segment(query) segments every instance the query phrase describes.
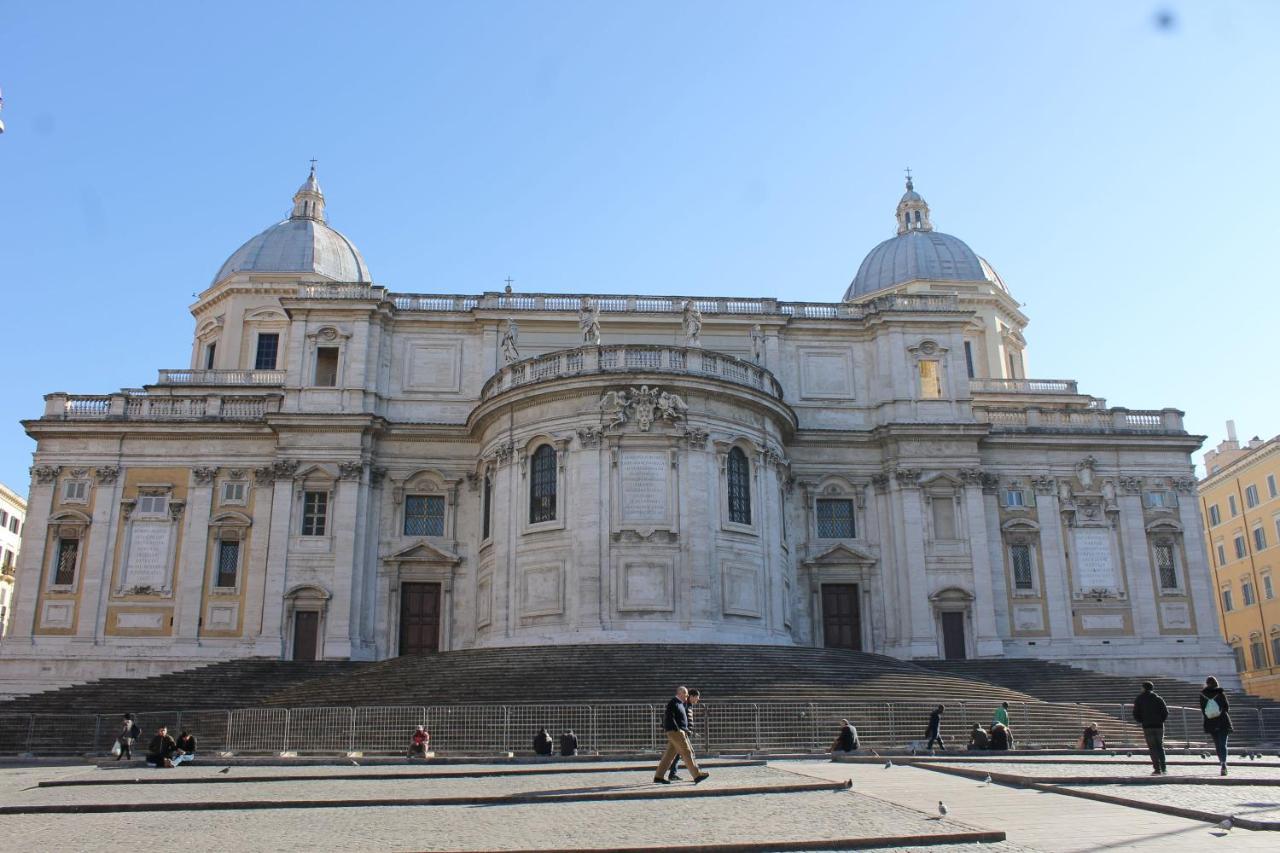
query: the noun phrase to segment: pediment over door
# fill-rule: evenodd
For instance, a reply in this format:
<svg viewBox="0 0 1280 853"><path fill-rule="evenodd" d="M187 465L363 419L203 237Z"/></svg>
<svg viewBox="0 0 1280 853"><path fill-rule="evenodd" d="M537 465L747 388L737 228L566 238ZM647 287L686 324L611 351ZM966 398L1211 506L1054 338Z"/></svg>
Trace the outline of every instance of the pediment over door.
<svg viewBox="0 0 1280 853"><path fill-rule="evenodd" d="M835 545L803 562L804 567L817 568L855 567L865 569L871 569L878 561L877 557L854 546L841 543Z"/></svg>
<svg viewBox="0 0 1280 853"><path fill-rule="evenodd" d="M424 541L412 545L400 551L384 557L383 561L390 564L426 564L438 567L452 567L457 565L462 561L458 555Z"/></svg>

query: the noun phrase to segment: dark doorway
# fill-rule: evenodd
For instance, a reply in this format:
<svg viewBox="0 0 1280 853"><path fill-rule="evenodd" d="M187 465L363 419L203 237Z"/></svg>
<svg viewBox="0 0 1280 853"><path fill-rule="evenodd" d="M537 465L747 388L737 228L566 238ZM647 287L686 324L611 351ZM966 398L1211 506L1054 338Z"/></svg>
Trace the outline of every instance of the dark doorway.
<svg viewBox="0 0 1280 853"><path fill-rule="evenodd" d="M966 658L965 639L965 613L957 611L945 611L940 614L943 634L944 657L948 660L962 660Z"/></svg>
<svg viewBox="0 0 1280 853"><path fill-rule="evenodd" d="M293 659L297 661L317 661L318 641L319 612L315 611L295 611L294 617Z"/></svg>
<svg viewBox="0 0 1280 853"><path fill-rule="evenodd" d="M860 613L858 599L858 584L822 584L822 611L824 646L861 651Z"/></svg>
<svg viewBox="0 0 1280 853"><path fill-rule="evenodd" d="M439 650L440 592L440 583L402 583L401 588L400 631L399 655L407 655L433 653Z"/></svg>

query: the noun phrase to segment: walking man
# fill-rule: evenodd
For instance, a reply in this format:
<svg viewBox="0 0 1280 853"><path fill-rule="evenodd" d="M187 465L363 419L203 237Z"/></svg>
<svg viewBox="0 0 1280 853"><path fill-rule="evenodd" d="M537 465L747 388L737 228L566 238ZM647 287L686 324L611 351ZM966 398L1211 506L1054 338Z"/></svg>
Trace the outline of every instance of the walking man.
<svg viewBox="0 0 1280 853"><path fill-rule="evenodd" d="M1164 725L1168 715L1167 704L1155 691L1153 683L1145 680L1142 684L1142 693L1135 698L1133 706L1133 718L1141 725L1154 769L1152 775L1167 775L1166 757L1163 743Z"/></svg>
<svg viewBox="0 0 1280 853"><path fill-rule="evenodd" d="M694 758L688 736L689 725L686 705L689 695L687 687L681 686L676 689L674 697L667 703L664 715L663 726L667 740L667 745L655 773L654 783L671 784L666 775L675 757L679 755L693 776L693 783L697 784L708 778L709 774L701 770Z"/></svg>
<svg viewBox="0 0 1280 853"><path fill-rule="evenodd" d="M695 688L688 691L688 699L685 706L691 745L692 743L692 734L694 730L694 721L692 713L692 708L700 702L700 691ZM680 758L678 753L673 759L670 769L667 775L668 780L675 781L682 779L676 774L680 763Z"/></svg>
<svg viewBox="0 0 1280 853"><path fill-rule="evenodd" d="M940 703L930 715L926 733L927 742L924 749L931 749L935 741L940 749L945 750L945 745L940 733L941 723L941 717L945 710L945 706Z"/></svg>
<svg viewBox="0 0 1280 853"><path fill-rule="evenodd" d="M132 759L131 747L135 740L141 736L141 730L134 720L133 714L129 713L124 715L120 734L117 739L120 745L120 750L115 760Z"/></svg>

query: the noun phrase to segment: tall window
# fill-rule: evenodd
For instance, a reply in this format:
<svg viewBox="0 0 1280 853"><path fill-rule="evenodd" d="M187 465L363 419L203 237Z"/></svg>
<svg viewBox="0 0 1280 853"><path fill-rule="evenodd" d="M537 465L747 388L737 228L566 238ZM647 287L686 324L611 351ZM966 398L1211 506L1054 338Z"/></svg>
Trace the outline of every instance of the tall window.
<svg viewBox="0 0 1280 853"><path fill-rule="evenodd" d="M488 539L491 534L492 485L490 474L486 474L483 481L482 532L482 539Z"/></svg>
<svg viewBox="0 0 1280 853"><path fill-rule="evenodd" d="M1271 643L1272 659L1280 663L1280 634L1272 638Z"/></svg>
<svg viewBox="0 0 1280 853"><path fill-rule="evenodd" d="M236 540L219 540L218 559L215 586L219 588L232 588L236 587L240 553L240 542Z"/></svg>
<svg viewBox="0 0 1280 853"><path fill-rule="evenodd" d="M205 346L205 361L204 365L205 369L213 369L215 362L216 346L216 342L211 342Z"/></svg>
<svg viewBox="0 0 1280 853"><path fill-rule="evenodd" d="M444 497L439 495L408 495L405 499L404 536L444 536L445 506Z"/></svg>
<svg viewBox="0 0 1280 853"><path fill-rule="evenodd" d="M1021 353L1015 350L1010 350L1008 357L1010 373L1010 378L1023 378L1024 371Z"/></svg>
<svg viewBox="0 0 1280 853"><path fill-rule="evenodd" d="M316 351L316 359L314 385L325 387L333 387L337 385L337 379L339 356L339 347L318 347Z"/></svg>
<svg viewBox="0 0 1280 853"><path fill-rule="evenodd" d="M1221 523L1220 513L1218 505L1214 504L1209 506L1208 510L1209 514L1209 518L1211 526L1215 526Z"/></svg>
<svg viewBox="0 0 1280 853"><path fill-rule="evenodd" d="M972 344L970 341L964 341L964 350L966 361L967 374L969 378L974 378L975 374Z"/></svg>
<svg viewBox="0 0 1280 853"><path fill-rule="evenodd" d="M939 540L944 539L956 539L956 516L954 499L949 496L936 496L931 501L934 538Z"/></svg>
<svg viewBox="0 0 1280 853"><path fill-rule="evenodd" d="M1153 545L1155 559L1161 590L1175 590L1179 589L1175 560L1174 548L1172 543L1163 542Z"/></svg>
<svg viewBox="0 0 1280 853"><path fill-rule="evenodd" d="M1255 640L1251 644L1251 650L1253 665L1254 669L1263 669L1267 668L1267 662L1265 646L1260 638Z"/></svg>
<svg viewBox="0 0 1280 853"><path fill-rule="evenodd" d="M303 536L325 536L327 528L327 513L329 498L329 493L325 491L304 491L302 526L301 532Z"/></svg>
<svg viewBox="0 0 1280 853"><path fill-rule="evenodd" d="M1262 577L1264 596L1265 600L1270 600L1274 598L1274 590L1273 581L1271 575L1263 575ZM1276 659L1280 662L1280 657Z"/></svg>
<svg viewBox="0 0 1280 853"><path fill-rule="evenodd" d="M1230 588L1224 588L1221 592L1224 613L1233 611L1234 607L1232 592Z"/></svg>
<svg viewBox="0 0 1280 853"><path fill-rule="evenodd" d="M255 369L264 370L271 370L276 369L279 344L279 333L259 333L257 341L257 346L255 358Z"/></svg>
<svg viewBox="0 0 1280 853"><path fill-rule="evenodd" d="M747 525L751 524L750 469L746 455L740 448L734 447L729 452L727 460L728 500L729 518L730 522Z"/></svg>
<svg viewBox="0 0 1280 853"><path fill-rule="evenodd" d="M855 538L854 503L852 499L835 499L824 498L816 500L818 537L826 539L847 538Z"/></svg>
<svg viewBox="0 0 1280 853"><path fill-rule="evenodd" d="M929 359L919 361L920 399L938 399L942 397L940 366L938 361Z"/></svg>
<svg viewBox="0 0 1280 853"><path fill-rule="evenodd" d="M1237 535L1234 539L1234 547L1236 558L1241 559L1245 557L1247 553L1246 543L1243 535Z"/></svg>
<svg viewBox="0 0 1280 853"><path fill-rule="evenodd" d="M1015 589L1021 591L1034 591L1034 575L1032 557L1032 550L1030 544L1015 544L1010 547L1011 560L1013 569Z"/></svg>
<svg viewBox="0 0 1280 853"><path fill-rule="evenodd" d="M56 556L56 563L54 583L60 586L70 586L74 584L80 542L78 538L59 538Z"/></svg>
<svg viewBox="0 0 1280 853"><path fill-rule="evenodd" d="M1253 537L1256 552L1266 549L1267 546L1265 528L1259 526L1253 529Z"/></svg>
<svg viewBox="0 0 1280 853"><path fill-rule="evenodd" d="M1247 669L1243 648L1239 646L1233 646L1232 649L1235 660L1237 671L1242 672Z"/></svg>
<svg viewBox="0 0 1280 853"><path fill-rule="evenodd" d="M1244 491L1246 506L1250 508L1256 507L1259 502L1259 498L1256 485L1249 485Z"/></svg>
<svg viewBox="0 0 1280 853"><path fill-rule="evenodd" d="M1244 606L1252 606L1255 602L1255 598L1252 583L1248 581L1242 581L1242 602Z"/></svg>
<svg viewBox="0 0 1280 853"><path fill-rule="evenodd" d="M1278 490L1276 474L1269 474L1266 479L1268 489L1269 497L1274 498L1280 495L1280 490Z"/></svg>
<svg viewBox="0 0 1280 853"><path fill-rule="evenodd" d="M1219 566L1225 565L1227 561L1225 546L1219 542L1216 546L1217 557Z"/></svg>
<svg viewBox="0 0 1280 853"><path fill-rule="evenodd" d="M1233 495L1228 495L1228 505L1230 516L1235 517L1238 513L1238 507L1236 497Z"/></svg>
<svg viewBox="0 0 1280 853"><path fill-rule="evenodd" d="M544 444L535 451L531 460L530 507L530 524L556 520L557 487L556 454L553 446Z"/></svg>

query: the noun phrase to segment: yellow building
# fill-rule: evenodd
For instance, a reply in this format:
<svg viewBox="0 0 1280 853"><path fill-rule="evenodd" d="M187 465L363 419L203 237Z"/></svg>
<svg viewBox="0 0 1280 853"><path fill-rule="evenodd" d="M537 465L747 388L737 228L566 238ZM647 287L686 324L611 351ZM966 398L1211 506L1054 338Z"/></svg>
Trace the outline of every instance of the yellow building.
<svg viewBox="0 0 1280 853"><path fill-rule="evenodd" d="M1204 455L1207 477L1198 484L1210 561L1218 594L1218 608L1224 637L1232 647L1245 689L1256 695L1280 699L1280 543L1280 436L1264 441L1256 437L1242 446L1236 437L1234 423L1227 422L1228 439Z"/></svg>

